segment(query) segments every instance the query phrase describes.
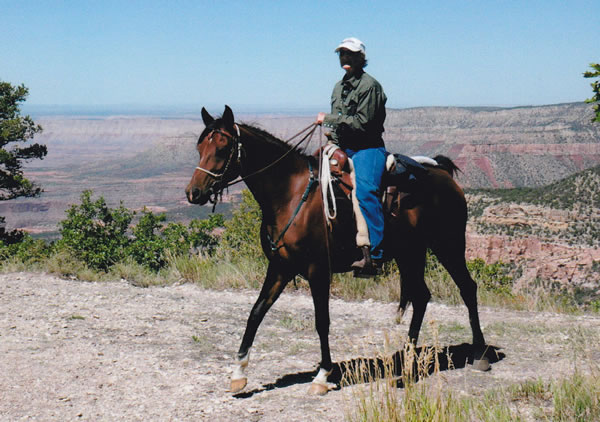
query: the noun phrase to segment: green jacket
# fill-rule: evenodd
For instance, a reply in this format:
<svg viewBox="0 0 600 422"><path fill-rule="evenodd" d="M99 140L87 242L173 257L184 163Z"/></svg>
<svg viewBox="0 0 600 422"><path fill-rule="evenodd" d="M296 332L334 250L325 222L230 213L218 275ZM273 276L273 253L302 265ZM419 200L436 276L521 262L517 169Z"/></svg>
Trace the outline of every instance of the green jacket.
<svg viewBox="0 0 600 422"><path fill-rule="evenodd" d="M325 115L324 126L332 128L331 135L334 142L344 149L348 148L356 151L368 148L383 147L384 143L381 135L384 131L384 123L386 115L385 104L387 99L381 86L376 80L364 71L361 75L352 77L348 79L345 77L334 86L331 98L331 114Z"/></svg>

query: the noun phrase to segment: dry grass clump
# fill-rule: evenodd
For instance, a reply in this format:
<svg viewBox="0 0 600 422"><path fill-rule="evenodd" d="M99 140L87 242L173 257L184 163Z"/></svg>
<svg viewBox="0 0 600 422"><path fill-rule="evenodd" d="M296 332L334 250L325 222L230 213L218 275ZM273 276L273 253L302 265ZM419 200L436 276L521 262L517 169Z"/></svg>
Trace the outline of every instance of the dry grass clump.
<svg viewBox="0 0 600 422"><path fill-rule="evenodd" d="M233 262L226 259L216 258L210 258L198 255L189 257L175 257L169 261L169 268L180 277L182 281L195 283L205 288L220 289L235 288L233 289L247 288L256 289L260 287L266 273L266 266L264 260L259 260L247 258L238 258Z"/></svg>
<svg viewBox="0 0 600 422"><path fill-rule="evenodd" d="M597 364L592 363L590 372L584 374L575 368L572 376L551 381L533 380L501 388L471 393L457 392L447 387L441 370L453 368L449 357L449 368L441 368L440 361L443 351L438 345L436 323L431 326L434 346L425 346L417 350L409 343L405 342L398 352L392 352L386 338L384 350L374 359L357 359L344 367L341 385L349 390L345 417L349 421L430 421L443 422L466 421L575 421L579 422L600 420L600 371Z"/></svg>
<svg viewBox="0 0 600 422"><path fill-rule="evenodd" d="M437 339L437 328L433 323L434 346L424 346L417 351L411 342L404 342L399 351L393 352L390 347L390 340L386 338L384 350L376 359L360 359L345 369L341 384L346 387L352 386L346 417L348 421L438 421L465 420L472 411L472 404L462 398L455 398L454 394L443 390L439 357L442 350Z"/></svg>

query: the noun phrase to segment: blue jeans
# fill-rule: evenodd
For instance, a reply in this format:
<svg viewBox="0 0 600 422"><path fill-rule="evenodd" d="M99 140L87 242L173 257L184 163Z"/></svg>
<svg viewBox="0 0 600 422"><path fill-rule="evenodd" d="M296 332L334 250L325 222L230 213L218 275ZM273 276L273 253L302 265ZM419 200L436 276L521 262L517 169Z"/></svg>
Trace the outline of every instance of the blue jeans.
<svg viewBox="0 0 600 422"><path fill-rule="evenodd" d="M352 159L354 164L356 180L356 194L362 212L368 227L371 255L373 259L381 259L383 255L383 245L384 223L383 209L381 201L381 183L385 168L387 153L384 147L372 148L355 151L348 149L344 150Z"/></svg>

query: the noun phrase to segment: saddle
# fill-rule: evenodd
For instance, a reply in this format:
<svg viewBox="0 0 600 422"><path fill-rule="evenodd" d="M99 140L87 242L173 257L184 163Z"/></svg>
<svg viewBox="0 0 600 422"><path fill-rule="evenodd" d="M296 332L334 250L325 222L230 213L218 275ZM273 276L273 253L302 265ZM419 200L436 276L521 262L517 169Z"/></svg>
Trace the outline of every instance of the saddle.
<svg viewBox="0 0 600 422"><path fill-rule="evenodd" d="M401 208L405 206L409 196L416 191L419 183L428 173L428 169L414 159L403 154L391 154L387 155L386 168L382 181L384 214L396 216L400 213ZM342 149L335 145L329 144L322 148L321 154L323 158L323 164L328 163L329 173L322 173L321 178L324 189L327 182L338 192L350 200L354 186L352 174L353 170L352 161ZM425 157L425 161L430 160L435 165L434 161ZM314 155L319 157L319 149ZM339 195L332 195L332 199ZM321 168L327 168L325 164ZM325 198L326 203L330 201Z"/></svg>

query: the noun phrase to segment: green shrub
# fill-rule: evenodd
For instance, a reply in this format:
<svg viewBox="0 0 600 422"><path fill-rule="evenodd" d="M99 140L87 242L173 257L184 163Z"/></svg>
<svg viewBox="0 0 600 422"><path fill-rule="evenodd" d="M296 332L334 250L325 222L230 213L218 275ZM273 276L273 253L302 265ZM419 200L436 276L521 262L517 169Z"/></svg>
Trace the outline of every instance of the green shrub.
<svg viewBox="0 0 600 422"><path fill-rule="evenodd" d="M467 266L474 280L476 280L480 286L482 286L487 290L503 295L512 295L513 277L509 275L511 270L510 266L501 262L500 261L492 264L487 264L483 259L478 258L467 262Z"/></svg>
<svg viewBox="0 0 600 422"><path fill-rule="evenodd" d="M125 258L125 251L130 241L127 236L128 227L133 217L133 212L123 207L122 202L119 207L113 209L108 207L103 197L92 202L91 198L92 192L86 189L81 195L81 204L71 206L67 211L67 218L60 222L60 233L62 237L57 243L58 248L67 250L80 260L84 262L93 269L106 270L112 265Z"/></svg>
<svg viewBox="0 0 600 422"><path fill-rule="evenodd" d="M219 236L215 235L214 231L219 228L223 228L225 224L224 218L222 214L211 214L207 219L197 220L192 220L188 227L188 239L190 246L200 253L203 254L211 255L215 252L220 240ZM168 237L170 235L164 234Z"/></svg>
<svg viewBox="0 0 600 422"><path fill-rule="evenodd" d="M481 259L477 258L467 262L467 267L472 277L478 286L478 298L481 305L502 306L510 306L514 298L512 291L514 277L519 271L512 266L501 262L488 264ZM446 270L434 255L428 252L426 262L425 279L434 299L454 305L459 305L463 303L459 290Z"/></svg>
<svg viewBox="0 0 600 422"><path fill-rule="evenodd" d="M165 214L156 215L144 208L143 214L138 223L132 230L134 238L127 249L127 254L133 258L137 263L155 271L167 266L168 256L176 257L189 255L192 249L208 255L212 255L219 239L212 232L223 225L223 217L219 215L212 215L206 220L192 221L188 227L180 223L170 223L164 227L163 223L167 220Z"/></svg>
<svg viewBox="0 0 600 422"><path fill-rule="evenodd" d="M218 237L213 233L216 228L223 226L223 216L214 214L205 220L193 221L187 227L180 223L166 223L165 213L156 215L144 208L138 223L128 230L135 213L123 207L122 202L118 208L109 208L103 197L92 202L92 191L84 191L81 196L81 204L72 206L67 211L67 218L60 222L60 233L62 237L56 244L56 249L69 253L76 259L85 263L90 269L106 271L117 263L131 259L138 264L155 272L166 266L169 256L183 256L189 254L192 250L209 255L213 253L218 243Z"/></svg>
<svg viewBox="0 0 600 422"><path fill-rule="evenodd" d="M132 230L134 238L127 248L127 255L132 257L134 261L141 265L156 271L165 265L164 252L166 245L164 239L160 236L160 232L163 227L162 223L166 220L166 215L162 214L156 215L144 208L143 214L138 223Z"/></svg>
<svg viewBox="0 0 600 422"><path fill-rule="evenodd" d="M223 233L219 250L219 256L222 258L226 257L233 260L240 258L252 257L263 261L266 259L262 250L260 242L260 229L262 218L262 214L259 206L252 195L247 189L242 192L242 200L238 209L233 212L232 218L225 223L225 230Z"/></svg>
<svg viewBox="0 0 600 422"><path fill-rule="evenodd" d="M15 259L26 264L39 262L47 258L51 253L52 247L42 240L33 239L28 233L22 233L18 240L19 241L11 242L0 240L0 261L5 261L8 259Z"/></svg>

